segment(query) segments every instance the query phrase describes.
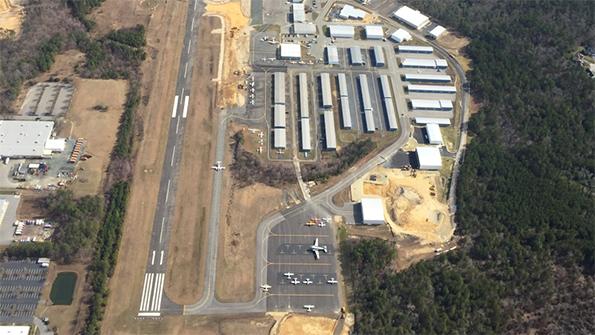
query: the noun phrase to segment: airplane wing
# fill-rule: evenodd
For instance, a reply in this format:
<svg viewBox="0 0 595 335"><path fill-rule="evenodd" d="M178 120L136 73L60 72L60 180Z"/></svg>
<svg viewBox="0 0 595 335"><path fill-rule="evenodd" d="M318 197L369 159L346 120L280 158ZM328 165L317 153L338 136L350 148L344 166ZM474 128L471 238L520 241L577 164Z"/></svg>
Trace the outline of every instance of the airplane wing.
<svg viewBox="0 0 595 335"><path fill-rule="evenodd" d="M319 246L318 243L318 238L316 238L314 244L314 246L318 247Z"/></svg>
<svg viewBox="0 0 595 335"><path fill-rule="evenodd" d="M314 255L315 253L315 258L318 260L320 256L319 251L317 249L313 249Z"/></svg>

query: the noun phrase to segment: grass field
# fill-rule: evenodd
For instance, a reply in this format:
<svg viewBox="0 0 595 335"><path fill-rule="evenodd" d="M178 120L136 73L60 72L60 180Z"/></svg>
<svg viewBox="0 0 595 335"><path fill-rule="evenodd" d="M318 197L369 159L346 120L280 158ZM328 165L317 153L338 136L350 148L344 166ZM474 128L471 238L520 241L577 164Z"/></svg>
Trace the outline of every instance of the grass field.
<svg viewBox="0 0 595 335"><path fill-rule="evenodd" d="M52 288L50 294L50 298L53 304L58 305L69 305L73 302L74 289L76 285L77 278L77 274L74 272L60 272L57 276L52 285Z"/></svg>

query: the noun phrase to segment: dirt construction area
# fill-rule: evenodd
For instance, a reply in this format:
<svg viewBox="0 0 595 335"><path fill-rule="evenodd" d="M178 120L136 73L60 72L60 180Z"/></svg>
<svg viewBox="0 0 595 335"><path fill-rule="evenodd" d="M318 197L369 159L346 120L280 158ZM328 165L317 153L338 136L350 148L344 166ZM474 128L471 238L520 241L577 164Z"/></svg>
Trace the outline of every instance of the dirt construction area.
<svg viewBox="0 0 595 335"><path fill-rule="evenodd" d="M317 317L295 314L291 314L281 320L276 332L271 332L271 335L300 335L304 334L315 335L332 335L336 324L335 319L323 317Z"/></svg>
<svg viewBox="0 0 595 335"><path fill-rule="evenodd" d="M8 36L12 34L18 35L21 27L22 19L24 14L23 7L13 4L11 0L0 0L0 39L4 36Z"/></svg>
<svg viewBox="0 0 595 335"><path fill-rule="evenodd" d="M280 207L283 192L279 189L260 184L253 185L236 190L227 180L223 192L230 192L231 196L228 203L222 206L222 215L220 229L220 237L217 267L216 296L220 301L230 302L249 301L255 295L255 277L256 233L258 225L266 214L271 212Z"/></svg>
<svg viewBox="0 0 595 335"><path fill-rule="evenodd" d="M78 138L85 138L85 152L93 157L77 164L77 179L71 188L76 195L91 195L101 193L102 181L106 173L111 153L115 143L116 136L126 97L128 86L126 80L103 80L81 79L76 78L74 82L74 93L70 109L60 132L60 136Z"/></svg>
<svg viewBox="0 0 595 335"><path fill-rule="evenodd" d="M385 213L385 218L389 226L395 235L408 235L416 237L420 240L420 244L438 244L447 242L452 238L454 231L450 218L447 204L440 201L442 197L442 188L439 182L441 176L437 173L416 171L414 176L410 171L403 171L378 167L352 185L351 189L352 201L360 201L364 196L380 197L384 199ZM370 176L375 175L376 181L372 182Z"/></svg>

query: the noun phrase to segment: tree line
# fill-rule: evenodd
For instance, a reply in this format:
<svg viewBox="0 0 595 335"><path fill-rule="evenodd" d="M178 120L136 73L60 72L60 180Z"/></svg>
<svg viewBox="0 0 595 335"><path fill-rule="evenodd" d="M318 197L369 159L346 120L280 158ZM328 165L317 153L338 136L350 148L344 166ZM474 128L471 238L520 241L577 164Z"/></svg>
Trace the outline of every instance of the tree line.
<svg viewBox="0 0 595 335"><path fill-rule="evenodd" d="M379 241L371 245L355 242L346 246L344 263L352 263L353 292L348 298L356 316L355 334L449 334L466 333L489 334L515 334L533 331L539 334L595 334L592 317L595 313L595 224L594 178L595 174L595 84L572 59L572 54L578 45L593 45L595 38L594 9L591 3L582 1L485 1L475 2L448 0L437 2L409 0L410 5L433 17L438 22L472 39L464 51L473 62L469 76L473 96L482 106L472 118L468 127L474 140L468 145L457 186L457 234L463 236L459 250L419 263L400 273L390 270L390 259L386 258L383 267L356 260L376 257Z"/></svg>

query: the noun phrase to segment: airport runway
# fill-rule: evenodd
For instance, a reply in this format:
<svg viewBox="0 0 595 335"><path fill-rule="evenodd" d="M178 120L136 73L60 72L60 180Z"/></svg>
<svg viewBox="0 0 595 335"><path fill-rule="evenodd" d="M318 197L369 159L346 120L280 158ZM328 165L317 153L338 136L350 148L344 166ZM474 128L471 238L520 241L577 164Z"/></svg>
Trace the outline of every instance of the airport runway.
<svg viewBox="0 0 595 335"><path fill-rule="evenodd" d="M155 211L149 252L138 313L138 317L158 317L164 312L180 314L181 307L169 302L163 291L165 280L167 252L175 200L176 180L180 158L186 120L189 112L192 99L190 95L192 80L192 53L197 48L196 33L198 29L198 19L202 13L203 7L199 0L190 0L188 6L183 46L181 52L175 92L163 98L170 99L172 108L167 113L171 115L158 197L157 207Z"/></svg>

